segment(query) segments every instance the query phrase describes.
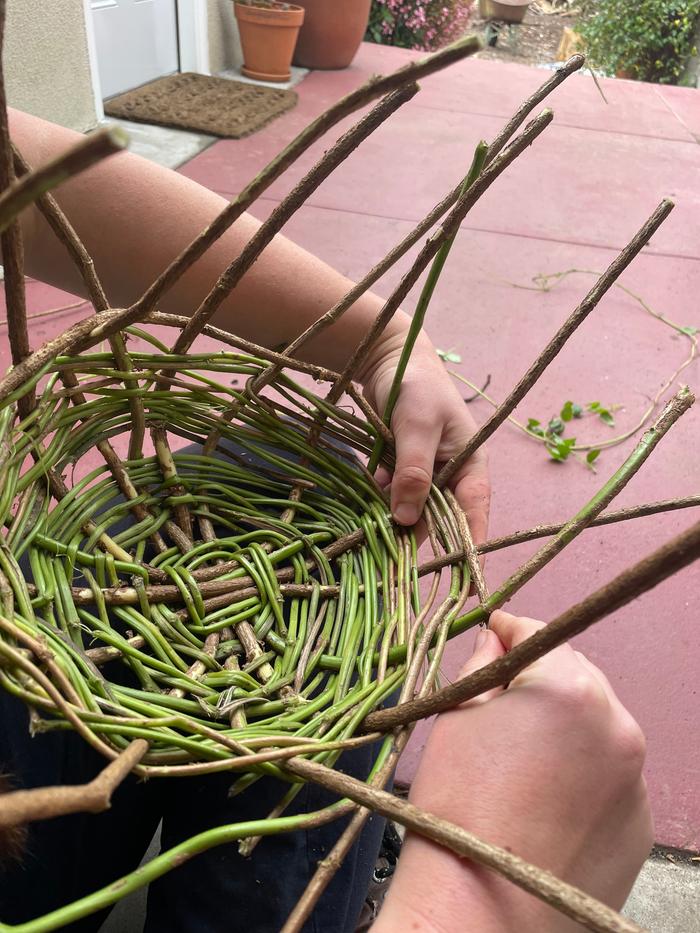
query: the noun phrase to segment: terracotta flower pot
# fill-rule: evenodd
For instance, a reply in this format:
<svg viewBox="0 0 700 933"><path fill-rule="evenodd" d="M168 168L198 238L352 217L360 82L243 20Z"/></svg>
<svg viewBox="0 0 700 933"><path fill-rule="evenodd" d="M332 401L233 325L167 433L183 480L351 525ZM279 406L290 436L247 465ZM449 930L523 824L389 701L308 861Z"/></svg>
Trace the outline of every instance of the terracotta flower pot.
<svg viewBox="0 0 700 933"><path fill-rule="evenodd" d="M486 5L489 17L507 22L518 23L522 22L526 12L530 4L530 0L486 0Z"/></svg>
<svg viewBox="0 0 700 933"><path fill-rule="evenodd" d="M315 69L341 69L347 67L353 59L365 34L372 0L298 0L299 5L305 9L305 17L294 55L294 64Z"/></svg>
<svg viewBox="0 0 700 933"><path fill-rule="evenodd" d="M274 82L284 82L290 79L290 67L299 31L304 19L304 9L296 4L279 2L264 2L259 6L244 3L234 2L234 8L239 30L244 60L244 64L241 70L244 75L259 80Z"/></svg>

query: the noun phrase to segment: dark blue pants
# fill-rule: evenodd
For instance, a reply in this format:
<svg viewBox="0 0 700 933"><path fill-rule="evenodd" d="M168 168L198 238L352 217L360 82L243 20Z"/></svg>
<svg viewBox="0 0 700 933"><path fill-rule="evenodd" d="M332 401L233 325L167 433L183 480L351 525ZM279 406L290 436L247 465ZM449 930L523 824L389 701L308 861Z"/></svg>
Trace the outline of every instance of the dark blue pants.
<svg viewBox="0 0 700 933"><path fill-rule="evenodd" d="M26 856L21 865L5 866L0 872L0 920L8 924L30 920L111 883L137 866L162 818L161 846L164 851L200 832L224 824L265 817L289 786L269 777L260 780L236 798L227 797L233 778L225 773L191 778L155 779L140 783L130 776L115 793L111 809L101 815L77 814L30 825ZM249 859L239 856L236 843L205 851L152 883L149 893L145 933L229 933L279 930L314 872L318 861L326 856L347 823L347 818L312 830L264 838ZM0 696L0 761L19 787L82 783L94 777L106 762L73 732L54 732L30 738L27 712L22 703L2 692ZM379 849L384 825L382 818L372 817L304 928L309 933L352 933L365 897ZM334 796L315 786L304 786L288 812L310 812L333 802ZM341 769L364 779L370 769L373 751L366 747L345 754L340 763ZM74 933L97 931L108 912L101 912L65 928Z"/></svg>

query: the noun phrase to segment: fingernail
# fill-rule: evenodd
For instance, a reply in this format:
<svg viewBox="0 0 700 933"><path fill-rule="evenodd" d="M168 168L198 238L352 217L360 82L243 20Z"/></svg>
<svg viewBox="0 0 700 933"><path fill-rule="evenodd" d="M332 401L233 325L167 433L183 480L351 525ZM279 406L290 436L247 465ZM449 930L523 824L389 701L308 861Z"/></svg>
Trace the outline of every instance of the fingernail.
<svg viewBox="0 0 700 933"><path fill-rule="evenodd" d="M418 521L419 515L419 510L413 503L399 503L395 508L393 512L395 520L400 524L406 526L412 526Z"/></svg>
<svg viewBox="0 0 700 933"><path fill-rule="evenodd" d="M480 628L476 636L474 646L474 653L478 652L483 648L484 648L488 640L489 630L485 628Z"/></svg>

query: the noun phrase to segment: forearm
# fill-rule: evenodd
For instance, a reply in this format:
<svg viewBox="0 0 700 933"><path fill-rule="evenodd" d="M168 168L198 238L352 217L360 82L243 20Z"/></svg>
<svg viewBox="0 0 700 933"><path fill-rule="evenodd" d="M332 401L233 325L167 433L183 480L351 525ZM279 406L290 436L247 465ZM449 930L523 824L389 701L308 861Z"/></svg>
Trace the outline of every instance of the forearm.
<svg viewBox="0 0 700 933"><path fill-rule="evenodd" d="M549 906L533 897L499 876L428 841L409 834L400 858L398 870L378 918L372 928L372 933L395 933L400 930L410 930L414 933L520 933L524 930L536 930L540 933L574 933L581 928Z"/></svg>
<svg viewBox="0 0 700 933"><path fill-rule="evenodd" d="M93 258L112 307L131 305L170 263L227 205L225 199L187 178L126 152L110 158L59 187L54 194ZM211 323L271 348L290 341L338 301L352 284L343 276L284 237L278 235L222 305ZM221 273L239 253L260 224L249 215L243 215L165 296L160 310L191 316ZM34 207L22 215L28 275L75 293L82 294L82 284L67 255ZM382 306L382 299L370 293L358 301L339 322L307 345L303 356L334 369L341 369ZM41 165L74 144L80 135L23 113L10 111L11 138L31 165ZM400 312L388 326L387 339L400 339L408 323Z"/></svg>

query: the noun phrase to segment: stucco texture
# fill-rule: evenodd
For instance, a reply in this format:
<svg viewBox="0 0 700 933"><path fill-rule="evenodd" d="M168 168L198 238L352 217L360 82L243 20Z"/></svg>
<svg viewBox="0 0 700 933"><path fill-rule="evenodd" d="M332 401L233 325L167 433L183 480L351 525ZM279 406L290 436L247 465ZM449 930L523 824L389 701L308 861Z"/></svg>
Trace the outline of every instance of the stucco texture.
<svg viewBox="0 0 700 933"><path fill-rule="evenodd" d="M75 0L55 0L42 4L39 12L35 0L8 0L4 64L9 105L68 127L82 131L92 128L97 122L93 97L83 3Z"/></svg>
<svg viewBox="0 0 700 933"><path fill-rule="evenodd" d="M237 26L235 19L232 0L208 0L207 8L208 14L208 27L210 70L212 74L240 66L243 60Z"/></svg>

